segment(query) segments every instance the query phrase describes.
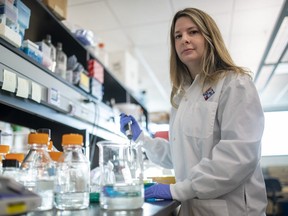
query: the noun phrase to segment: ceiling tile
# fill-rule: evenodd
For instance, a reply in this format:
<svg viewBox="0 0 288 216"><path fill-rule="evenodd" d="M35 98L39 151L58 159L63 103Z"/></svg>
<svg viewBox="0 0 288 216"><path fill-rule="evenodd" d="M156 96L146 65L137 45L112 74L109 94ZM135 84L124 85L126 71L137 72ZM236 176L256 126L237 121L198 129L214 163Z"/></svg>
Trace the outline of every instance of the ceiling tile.
<svg viewBox="0 0 288 216"><path fill-rule="evenodd" d="M86 4L77 5L68 7L67 18L68 21L73 23L86 29L92 30L96 31L111 30L119 28L119 24L117 20L116 20L105 2L95 2L93 1L92 3Z"/></svg>
<svg viewBox="0 0 288 216"><path fill-rule="evenodd" d="M151 45L156 44L163 44L167 45L169 40L169 31L170 23L166 22L158 22L158 23L131 28L125 29L125 33L126 32L128 37L132 40L135 46Z"/></svg>
<svg viewBox="0 0 288 216"><path fill-rule="evenodd" d="M122 1L116 0L108 0L109 5L111 10L115 16L118 20L122 27L132 26L136 26L140 24L147 24L169 20L172 15L172 11L168 0L156 0L158 1L150 0L120 0Z"/></svg>
<svg viewBox="0 0 288 216"><path fill-rule="evenodd" d="M213 15L212 17L216 23L219 29L226 44L229 44L229 41L231 30L232 21L231 16L228 12L227 14L221 14Z"/></svg>
<svg viewBox="0 0 288 216"><path fill-rule="evenodd" d="M126 50L130 49L132 47L132 43L131 42L126 36L126 35L122 29L117 29L115 30L107 31L101 32L103 31L98 31L96 35L101 41L105 43L105 47L107 52L125 51Z"/></svg>
<svg viewBox="0 0 288 216"><path fill-rule="evenodd" d="M230 43L228 44L229 50L234 59L236 63L249 68L256 74L271 33L271 28L272 30L276 21L275 13L278 13L279 8L271 7L270 8L256 9L252 11L239 11L234 14Z"/></svg>
<svg viewBox="0 0 288 216"><path fill-rule="evenodd" d="M252 0L235 0L235 7L236 11L245 10L253 10L253 12L256 8L256 10L266 8L275 7L280 8L283 4L284 0L256 0L250 1Z"/></svg>
<svg viewBox="0 0 288 216"><path fill-rule="evenodd" d="M240 35L238 34L245 35L245 34L252 35L256 33L259 34L266 34L270 35L271 34L271 30L274 26L277 18L278 17L274 15L279 13L279 8L277 7L271 7L269 8L259 9L243 11L239 12L235 12L233 19L233 22L232 35Z"/></svg>
<svg viewBox="0 0 288 216"><path fill-rule="evenodd" d="M258 70L259 64L264 52L265 48L266 47L262 45L267 43L267 37L257 34L251 34L243 35L239 34L238 36L236 35L233 36L230 43L229 50L232 57L236 64L240 65L244 67L248 67L252 72L256 74L257 70Z"/></svg>
<svg viewBox="0 0 288 216"><path fill-rule="evenodd" d="M183 9L187 7L194 7L202 10L210 14L210 15L214 15L222 13L230 13L232 9L234 0L224 0L210 1L204 0L206 1L200 0L192 0L194 1L188 0L172 0L172 4L175 12L179 10Z"/></svg>
<svg viewBox="0 0 288 216"><path fill-rule="evenodd" d="M102 1L104 0L69 0L67 1L68 3L68 7L71 6L73 6L83 4L88 4L97 2Z"/></svg>

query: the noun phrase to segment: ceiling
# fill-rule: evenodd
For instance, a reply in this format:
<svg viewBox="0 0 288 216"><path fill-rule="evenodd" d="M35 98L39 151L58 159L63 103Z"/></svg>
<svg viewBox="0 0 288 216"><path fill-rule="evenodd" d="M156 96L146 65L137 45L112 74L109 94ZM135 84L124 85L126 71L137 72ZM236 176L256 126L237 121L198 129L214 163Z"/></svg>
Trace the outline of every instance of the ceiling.
<svg viewBox="0 0 288 216"><path fill-rule="evenodd" d="M265 52L283 5L286 0L182 0L68 0L67 20L65 22L72 31L78 28L83 28L94 32L95 40L104 42L106 51L110 54L121 51L128 51L132 56L136 58L139 64L139 70L138 91L146 90L146 107L149 113L162 112L169 112L170 108L169 97L170 93L169 66L169 31L171 19L175 12L186 7L195 7L203 10L210 14L215 20L221 31L226 44L236 64L250 68L256 75ZM280 101L281 107L288 110L288 75L287 70L281 76L271 80L264 90L259 90L263 104L268 107L275 106ZM110 65L106 65L108 69Z"/></svg>

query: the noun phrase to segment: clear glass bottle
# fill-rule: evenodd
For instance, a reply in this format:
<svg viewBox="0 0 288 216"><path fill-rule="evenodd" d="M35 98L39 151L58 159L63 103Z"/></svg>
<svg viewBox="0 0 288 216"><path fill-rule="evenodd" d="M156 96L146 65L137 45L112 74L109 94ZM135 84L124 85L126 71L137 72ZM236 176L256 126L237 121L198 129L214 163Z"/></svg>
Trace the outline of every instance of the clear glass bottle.
<svg viewBox="0 0 288 216"><path fill-rule="evenodd" d="M16 167L9 168L12 169L12 172L8 171L8 176L11 173L13 173L13 168L15 172L14 178L13 176L12 176L17 182L21 182L21 178L20 167L25 157L25 154L23 153L7 153L5 157L5 160L12 160L16 161L15 160L18 162L11 162L12 164L15 163L16 163ZM6 169L6 173L7 175L7 171ZM8 163L9 163L9 162L5 162Z"/></svg>
<svg viewBox="0 0 288 216"><path fill-rule="evenodd" d="M54 170L55 170L54 164L48 153L47 149L48 145L48 134L44 133L30 133L28 136L28 144L30 145L30 149L27 154L22 163L20 168L21 176L21 183L29 190L34 192L38 194L42 197L42 204L35 211L40 211L49 210L53 208L53 202L54 198L53 194L55 174Z"/></svg>
<svg viewBox="0 0 288 216"><path fill-rule="evenodd" d="M54 174L55 175L56 175L56 171L57 163L59 159L63 153L64 152L56 151L48 151L49 155L51 158L54 164L54 170L50 172L53 172ZM54 188L53 189L54 191Z"/></svg>
<svg viewBox="0 0 288 216"><path fill-rule="evenodd" d="M90 180L90 163L86 156L82 153L83 140L83 136L79 134L64 134L62 137L62 141L63 153L57 162L56 170L55 193L55 200L54 204L57 209L65 210L76 209L83 209L89 206Z"/></svg>
<svg viewBox="0 0 288 216"><path fill-rule="evenodd" d="M130 143L119 143L108 141L101 141L96 144L99 148L99 164L101 171L101 178L100 182L101 186L100 199L100 204L101 208L111 210L123 210L136 209L141 208L144 202L143 170L143 166L141 146L139 145L130 145Z"/></svg>
<svg viewBox="0 0 288 216"><path fill-rule="evenodd" d="M51 66L48 68L53 72L55 72L56 62L56 49L54 45L52 43L51 35L46 35L46 39L45 37L44 41L50 48L50 58L52 62Z"/></svg>
<svg viewBox="0 0 288 216"><path fill-rule="evenodd" d="M3 164L2 166L2 161L5 160L6 155L9 151L10 150L10 146L8 145L0 145L0 175L2 172L2 168Z"/></svg>
<svg viewBox="0 0 288 216"><path fill-rule="evenodd" d="M62 47L62 43L58 42L57 44L56 51L56 66L55 73L61 77L65 79L66 79L67 62L67 57L65 53L63 52Z"/></svg>
<svg viewBox="0 0 288 216"><path fill-rule="evenodd" d="M53 141L51 139L51 129L47 128L40 128L35 131L38 133L44 133L48 134L49 139L48 146L48 152L53 151L55 151L56 150L53 145ZM54 159L52 158L51 158L52 160Z"/></svg>
<svg viewBox="0 0 288 216"><path fill-rule="evenodd" d="M6 159L2 161L3 167L2 175L13 179L18 182L20 178L19 168L20 166L19 161L15 159Z"/></svg>

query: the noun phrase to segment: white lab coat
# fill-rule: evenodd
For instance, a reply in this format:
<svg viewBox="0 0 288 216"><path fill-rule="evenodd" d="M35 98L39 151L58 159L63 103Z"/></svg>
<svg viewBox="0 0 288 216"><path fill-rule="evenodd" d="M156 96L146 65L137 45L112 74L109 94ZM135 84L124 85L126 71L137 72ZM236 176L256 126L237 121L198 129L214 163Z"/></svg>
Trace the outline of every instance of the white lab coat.
<svg viewBox="0 0 288 216"><path fill-rule="evenodd" d="M264 115L257 92L252 80L247 76L230 73L211 88L215 92L205 101L198 75L192 85L186 89L186 94L178 98L180 108L172 110L170 119L169 144L166 140L159 138L152 139L142 133L137 140L143 140L143 145L150 160L166 168L174 168L177 183L170 186L173 199L181 201L180 215L187 216L264 216L267 203L265 186L260 165L261 151L261 141L264 125Z"/></svg>

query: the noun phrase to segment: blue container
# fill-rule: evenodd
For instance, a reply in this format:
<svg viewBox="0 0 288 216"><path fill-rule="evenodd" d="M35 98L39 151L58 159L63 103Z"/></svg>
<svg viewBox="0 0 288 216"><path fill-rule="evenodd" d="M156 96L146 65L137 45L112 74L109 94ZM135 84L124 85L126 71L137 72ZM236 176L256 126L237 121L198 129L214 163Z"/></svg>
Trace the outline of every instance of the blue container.
<svg viewBox="0 0 288 216"><path fill-rule="evenodd" d="M22 42L21 50L33 59L39 63L41 63L42 65L43 53L39 50L39 46L31 41L27 40L26 40Z"/></svg>
<svg viewBox="0 0 288 216"><path fill-rule="evenodd" d="M21 27L25 29L28 29L29 28L29 24L30 20L31 10L20 0L16 0L15 3L15 5L18 9L18 22Z"/></svg>

